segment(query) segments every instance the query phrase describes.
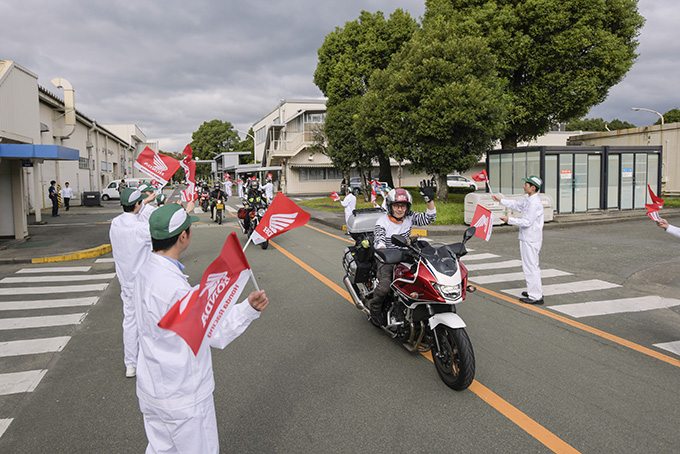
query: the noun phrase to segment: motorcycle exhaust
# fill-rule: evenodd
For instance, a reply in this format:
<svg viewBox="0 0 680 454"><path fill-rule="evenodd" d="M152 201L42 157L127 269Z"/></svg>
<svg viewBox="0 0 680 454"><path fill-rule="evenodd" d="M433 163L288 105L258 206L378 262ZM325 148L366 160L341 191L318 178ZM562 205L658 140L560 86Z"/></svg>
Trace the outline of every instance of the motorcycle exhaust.
<svg viewBox="0 0 680 454"><path fill-rule="evenodd" d="M344 283L357 308L368 314L369 312L368 308L365 306L356 292L348 276L346 275L343 280L343 284Z"/></svg>

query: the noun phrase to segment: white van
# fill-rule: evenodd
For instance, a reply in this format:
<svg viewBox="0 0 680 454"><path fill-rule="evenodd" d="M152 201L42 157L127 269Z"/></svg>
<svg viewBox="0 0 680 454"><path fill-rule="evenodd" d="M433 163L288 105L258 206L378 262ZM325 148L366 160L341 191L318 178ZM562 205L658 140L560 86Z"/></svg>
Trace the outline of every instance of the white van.
<svg viewBox="0 0 680 454"><path fill-rule="evenodd" d="M111 181L102 192L102 200L105 201L112 199L120 199L120 194L118 190L120 183L123 180L119 179ZM125 179L125 181L129 187L134 188L143 182L146 183L150 183L151 179L141 178L128 178L130 179Z"/></svg>

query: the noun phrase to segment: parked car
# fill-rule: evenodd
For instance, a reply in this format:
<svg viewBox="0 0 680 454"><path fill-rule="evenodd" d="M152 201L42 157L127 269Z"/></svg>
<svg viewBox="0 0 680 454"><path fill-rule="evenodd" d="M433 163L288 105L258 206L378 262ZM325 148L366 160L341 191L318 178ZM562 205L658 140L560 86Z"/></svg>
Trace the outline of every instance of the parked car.
<svg viewBox="0 0 680 454"><path fill-rule="evenodd" d="M358 193L361 194L363 193L361 185L361 178L359 177L351 177L350 180L350 186L353 190L358 189ZM340 195L345 195L345 191L347 186L346 182L343 178L341 185L340 191Z"/></svg>
<svg viewBox="0 0 680 454"><path fill-rule="evenodd" d="M459 175L447 175L447 186L451 188L469 188L476 192L477 188L476 183L472 180L463 176Z"/></svg>
<svg viewBox="0 0 680 454"><path fill-rule="evenodd" d="M120 199L120 194L118 190L121 180L119 179L110 182L102 191L102 200L106 201L112 199ZM148 184L152 180L143 178L130 178L125 180L127 186L131 188L135 188L143 182Z"/></svg>

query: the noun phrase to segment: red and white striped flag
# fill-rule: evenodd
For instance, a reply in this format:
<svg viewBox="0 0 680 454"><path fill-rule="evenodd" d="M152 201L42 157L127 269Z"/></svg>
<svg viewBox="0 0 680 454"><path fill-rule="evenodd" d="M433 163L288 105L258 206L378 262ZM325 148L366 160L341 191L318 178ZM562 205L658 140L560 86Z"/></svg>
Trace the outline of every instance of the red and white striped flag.
<svg viewBox="0 0 680 454"><path fill-rule="evenodd" d="M311 215L303 210L296 204L279 191L264 215L258 224L250 239L255 244L259 244L268 240L285 232L304 225L309 221Z"/></svg>
<svg viewBox="0 0 680 454"><path fill-rule="evenodd" d="M167 155L156 152L147 146L140 154L134 164L135 167L146 174L162 183L161 186L165 186L180 166L179 161Z"/></svg>
<svg viewBox="0 0 680 454"><path fill-rule="evenodd" d="M333 191L330 196L330 198L334 201L338 201L340 200L340 196L338 195L336 191Z"/></svg>
<svg viewBox="0 0 680 454"><path fill-rule="evenodd" d="M376 186L374 185L372 185L371 198L371 203L375 204L377 195L376 194Z"/></svg>
<svg viewBox="0 0 680 454"><path fill-rule="evenodd" d="M195 201L198 197L196 192L195 177L195 172L196 164L193 160L193 151L189 144L187 144L183 151L184 159L179 163L185 171L187 183L187 188L180 192L182 202L188 202Z"/></svg>
<svg viewBox="0 0 680 454"><path fill-rule="evenodd" d="M158 324L159 327L173 331L185 340L196 356L205 339L211 339L215 334L219 324L222 319L238 299L252 273L235 232L231 232L226 240L219 257L207 268L202 277L200 285L194 287L183 297L175 303Z"/></svg>

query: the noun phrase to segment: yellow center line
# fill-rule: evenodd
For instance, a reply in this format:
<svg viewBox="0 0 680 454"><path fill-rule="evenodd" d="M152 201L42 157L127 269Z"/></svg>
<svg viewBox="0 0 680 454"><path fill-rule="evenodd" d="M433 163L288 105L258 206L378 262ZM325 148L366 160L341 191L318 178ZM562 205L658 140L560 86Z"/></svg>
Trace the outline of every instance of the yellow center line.
<svg viewBox="0 0 680 454"><path fill-rule="evenodd" d="M527 433L543 444L549 449L556 453L580 453L578 451L542 426L518 409L487 388L475 379L468 389L479 397L486 403L510 420ZM349 302L354 303L349 293L295 256L271 240L270 244L290 259L322 282ZM431 361L433 361L430 352L421 354ZM314 227L310 227L317 231Z"/></svg>
<svg viewBox="0 0 680 454"><path fill-rule="evenodd" d="M356 243L352 240L350 240L327 232L318 228L308 225L310 224L305 224L305 226L309 228L324 234L340 240L343 241L353 244Z"/></svg>

